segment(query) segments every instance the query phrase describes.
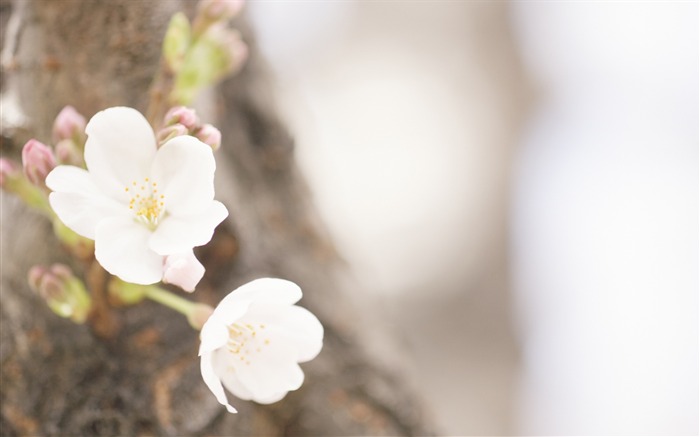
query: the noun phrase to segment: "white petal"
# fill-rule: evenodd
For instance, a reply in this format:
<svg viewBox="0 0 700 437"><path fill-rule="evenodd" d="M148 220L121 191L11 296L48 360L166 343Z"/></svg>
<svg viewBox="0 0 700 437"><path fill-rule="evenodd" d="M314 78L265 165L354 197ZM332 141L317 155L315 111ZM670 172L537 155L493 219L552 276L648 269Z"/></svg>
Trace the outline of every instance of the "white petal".
<svg viewBox="0 0 700 437"><path fill-rule="evenodd" d="M221 223L228 215L226 207L218 201L210 201L208 205L196 215L184 216L177 216L173 215L167 216L159 223L149 242L151 249L162 255L167 255L189 251L194 247L200 246L209 242L217 225Z"/></svg>
<svg viewBox="0 0 700 437"><path fill-rule="evenodd" d="M238 299L254 301L256 303L267 303L285 305L292 305L302 298L302 292L299 286L291 281L275 278L260 278L245 284L233 291L230 295L236 295Z"/></svg>
<svg viewBox="0 0 700 437"><path fill-rule="evenodd" d="M45 182L50 189L57 192L74 193L97 196L104 195L95 184L90 174L85 170L76 166L63 165L55 167L48 175Z"/></svg>
<svg viewBox="0 0 700 437"><path fill-rule="evenodd" d="M322 348L323 342L324 328L317 318L310 311L298 306L260 305L255 302L241 320L241 324L251 320L254 325L262 324L266 326L265 331L275 336L279 336L286 343L295 348L296 352L295 361L300 362L306 362L316 357Z"/></svg>
<svg viewBox="0 0 700 437"><path fill-rule="evenodd" d="M249 308L251 301L246 299L241 299L237 296L236 296L235 291L228 294L217 306L207 322L212 321L212 323L216 322L225 326L235 322L245 315Z"/></svg>
<svg viewBox="0 0 700 437"><path fill-rule="evenodd" d="M193 292L205 273L205 268L197 259L191 250L185 253L176 254L167 256L165 260L163 278L163 282L176 285L188 292Z"/></svg>
<svg viewBox="0 0 700 437"><path fill-rule="evenodd" d="M228 332L226 323L223 322L212 314L208 320L204 324L200 333L200 340L201 342L199 350L199 355L212 352L226 344L228 340Z"/></svg>
<svg viewBox="0 0 700 437"><path fill-rule="evenodd" d="M88 169L98 185L106 192L114 196L123 196L124 187L131 186L133 181L140 183L147 177L156 151L156 143L154 133L147 120L135 109L123 107L114 107L102 111L94 115L87 125L86 130L88 137L85 147L84 157Z"/></svg>
<svg viewBox="0 0 700 437"><path fill-rule="evenodd" d="M178 216L196 215L208 208L214 197L214 174L216 165L211 147L190 136L178 136L165 143L156 153L151 170L151 176L157 183L165 197L165 208L168 213Z"/></svg>
<svg viewBox="0 0 700 437"><path fill-rule="evenodd" d="M93 240L96 238L96 230L99 223L106 219L114 217L127 216L128 209L115 201L107 197L65 192L54 192L49 195L49 202L52 208L61 221L69 228L80 235Z"/></svg>
<svg viewBox="0 0 700 437"><path fill-rule="evenodd" d="M212 353L206 353L201 355L200 368L203 380L210 390L215 396L217 400L220 404L225 406L230 413L235 413L238 411L229 404L224 390L220 380L214 370L212 363Z"/></svg>
<svg viewBox="0 0 700 437"><path fill-rule="evenodd" d="M244 400L252 400L252 394L239 381L231 361L235 357L225 349L220 349L213 354L213 366L217 376L219 377L225 388L235 396Z"/></svg>
<svg viewBox="0 0 700 437"><path fill-rule="evenodd" d="M280 393L296 390L303 384L304 375L301 369L295 361L296 355L296 350L279 337L269 336L269 344L260 345L260 352L254 351L245 355L243 359L232 359L231 363L234 367L239 381L248 391L251 395L251 399L259 403L270 403L271 400L276 401ZM254 343L251 348L256 347Z"/></svg>
<svg viewBox="0 0 700 437"><path fill-rule="evenodd" d="M147 243L151 232L143 225L128 216L104 220L97 226L95 242L95 256L99 263L110 273L127 282L146 285L161 281L163 270L163 257L150 250Z"/></svg>

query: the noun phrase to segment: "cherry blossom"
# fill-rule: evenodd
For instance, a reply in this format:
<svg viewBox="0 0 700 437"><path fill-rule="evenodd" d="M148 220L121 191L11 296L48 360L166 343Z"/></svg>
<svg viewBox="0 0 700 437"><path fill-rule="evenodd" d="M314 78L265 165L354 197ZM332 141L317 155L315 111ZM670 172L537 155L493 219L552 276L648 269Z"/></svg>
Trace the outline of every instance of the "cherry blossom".
<svg viewBox="0 0 700 437"><path fill-rule="evenodd" d="M86 128L87 139L84 154L87 170L75 166L63 165L56 167L47 177L46 184L52 190L49 199L52 208L63 223L78 234L95 241L95 258L107 271L127 282L139 284L154 284L163 278L166 258L171 255L184 254L210 241L215 227L227 217L228 212L224 205L214 199L214 182L215 162L211 147L191 136L177 136L158 148L154 133L147 121L137 110L125 107L113 107L93 115Z"/></svg>
<svg viewBox="0 0 700 437"><path fill-rule="evenodd" d="M268 404L279 401L290 391L298 389L303 384L304 374L298 364L313 359L321 351L323 338L323 326L311 312L294 304L302 297L302 290L292 282L280 279L264 278L247 283L227 295L214 310L202 328L199 354L201 358L201 371L204 381L219 402L231 413L237 412L228 402L223 386L238 398Z"/></svg>

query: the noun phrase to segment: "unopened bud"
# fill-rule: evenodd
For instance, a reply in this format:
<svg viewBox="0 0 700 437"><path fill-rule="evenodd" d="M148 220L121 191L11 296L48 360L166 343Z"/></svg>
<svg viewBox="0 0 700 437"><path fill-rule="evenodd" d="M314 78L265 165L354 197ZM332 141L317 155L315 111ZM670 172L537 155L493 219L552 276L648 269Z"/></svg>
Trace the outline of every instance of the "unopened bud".
<svg viewBox="0 0 700 437"><path fill-rule="evenodd" d="M233 73L239 70L246 60L248 56L248 48L241 35L237 30L229 28L224 24L218 22L207 31L206 36L220 51L224 63L222 67L221 75L225 75Z"/></svg>
<svg viewBox="0 0 700 437"><path fill-rule="evenodd" d="M242 39L239 33L235 31L235 36L230 37L226 46L228 54L228 69L229 73L233 73L239 70L248 58L248 46Z"/></svg>
<svg viewBox="0 0 700 437"><path fill-rule="evenodd" d="M204 266L197 260L192 251L186 253L170 255L166 257L164 267L163 282L173 284L178 286L184 290L191 293L195 290L196 286L202 278L205 272Z"/></svg>
<svg viewBox="0 0 700 437"><path fill-rule="evenodd" d="M71 165L81 167L84 165L83 155L73 140L69 139L65 139L58 142L55 146L55 154L58 163L67 165Z"/></svg>
<svg viewBox="0 0 700 437"><path fill-rule="evenodd" d="M24 173L28 180L38 187L45 187L45 180L47 175L56 165L56 160L52 151L48 146L34 139L30 139L25 145L22 150L22 158Z"/></svg>
<svg viewBox="0 0 700 437"><path fill-rule="evenodd" d="M159 145L162 145L169 140L175 137L189 134L189 131L187 127L181 124L176 124L169 126L165 127L158 132L157 137Z"/></svg>
<svg viewBox="0 0 700 437"><path fill-rule="evenodd" d="M55 264L48 268L37 266L32 267L28 274L28 280L30 287L44 299L53 312L62 317L70 319L76 323L84 323L91 308L91 300L82 282L74 276L69 267L61 264Z"/></svg>
<svg viewBox="0 0 700 437"><path fill-rule="evenodd" d="M14 194L27 204L47 212L50 211L47 200L46 193L35 186L28 180L20 169L19 165L5 158L0 158L0 188L5 191Z"/></svg>
<svg viewBox="0 0 700 437"><path fill-rule="evenodd" d="M190 132L194 131L199 124L199 120L194 109L183 106L176 106L169 109L164 118L164 125L167 126L178 124L185 126L188 130Z"/></svg>
<svg viewBox="0 0 700 437"><path fill-rule="evenodd" d="M206 124L196 131L195 135L198 139L211 147L215 152L220 147L222 138L221 133L217 128L210 124Z"/></svg>
<svg viewBox="0 0 700 437"><path fill-rule="evenodd" d="M78 113L74 107L70 106L65 106L58 114L54 122L52 133L52 138L54 142L58 142L62 140L71 139L82 145L85 139L85 133L86 121L85 117Z"/></svg>
<svg viewBox="0 0 700 437"><path fill-rule="evenodd" d="M222 21L230 19L237 15L244 5L244 0L200 0L198 7L198 12L203 16L212 21Z"/></svg>
<svg viewBox="0 0 700 437"><path fill-rule="evenodd" d="M22 177L21 173L18 166L10 160L4 158L0 158L0 186L4 189L11 186L14 181Z"/></svg>

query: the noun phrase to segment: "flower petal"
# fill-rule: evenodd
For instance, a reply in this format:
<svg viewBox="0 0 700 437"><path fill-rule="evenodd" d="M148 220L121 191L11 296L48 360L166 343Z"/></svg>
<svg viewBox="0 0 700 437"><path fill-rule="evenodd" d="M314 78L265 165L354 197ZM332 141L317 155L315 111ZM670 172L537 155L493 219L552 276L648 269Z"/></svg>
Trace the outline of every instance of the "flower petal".
<svg viewBox="0 0 700 437"><path fill-rule="evenodd" d="M148 240L151 232L143 225L128 217L120 217L102 220L96 228L95 249L95 257L107 271L125 281L137 284L154 284L162 279L164 258L152 251L148 246Z"/></svg>
<svg viewBox="0 0 700 437"><path fill-rule="evenodd" d="M199 261L191 250L185 253L176 254L167 256L165 260L163 278L163 282L176 285L188 292L193 292L205 273L205 268Z"/></svg>
<svg viewBox="0 0 700 437"><path fill-rule="evenodd" d="M231 361L233 357L226 349L220 349L213 354L213 366L217 376L218 376L226 389L238 398L245 400L251 400L253 395L241 384L236 375L235 369L232 364Z"/></svg>
<svg viewBox="0 0 700 437"><path fill-rule="evenodd" d="M304 373L295 361L296 350L279 337L269 336L269 343L260 347L260 352L247 354L241 359L232 359L231 363L241 384L251 393L251 399L259 403L268 403L278 400L279 393L296 390L302 385L304 378ZM228 353L223 348L221 353Z"/></svg>
<svg viewBox="0 0 700 437"><path fill-rule="evenodd" d="M52 208L61 221L69 228L81 236L91 239L96 239L96 229L101 221L114 217L126 216L126 212L118 203L106 197L88 196L75 193L54 192L49 195L49 202Z"/></svg>
<svg viewBox="0 0 700 437"><path fill-rule="evenodd" d="M291 281L275 278L260 278L243 285L228 295L236 294L238 299L249 300L258 303L267 303L283 305L291 305L300 300L302 296L302 292L299 286Z"/></svg>
<svg viewBox="0 0 700 437"><path fill-rule="evenodd" d="M123 197L124 188L135 182L140 183L148 176L151 165L156 152L156 143L154 134L147 120L135 109L124 107L113 107L102 111L94 115L87 125L86 130L88 137L85 147L84 157L87 167L97 184L106 192L118 199Z"/></svg>
<svg viewBox="0 0 700 437"><path fill-rule="evenodd" d="M230 413L235 413L238 411L229 404L224 390L220 380L214 370L212 362L212 353L206 353L201 355L200 368L203 380L210 390L215 396L217 400L220 404L225 406Z"/></svg>
<svg viewBox="0 0 700 437"><path fill-rule="evenodd" d="M197 214L209 207L211 202L214 198L214 174L216 165L211 148L192 136L178 136L166 142L156 153L151 170L151 177L156 181L165 197L165 208L168 213L176 216L181 215L186 216Z"/></svg>
<svg viewBox="0 0 700 437"><path fill-rule="evenodd" d="M55 167L47 176L45 183L52 191L70 193L78 193L88 195L99 196L104 195L95 184L90 174L85 170L76 166L64 165Z"/></svg>
<svg viewBox="0 0 700 437"><path fill-rule="evenodd" d="M149 243L151 249L162 255L167 255L189 251L194 247L204 245L211 240L214 230L228 215L226 207L218 201L209 201L208 205L196 215L184 216L177 216L173 215L167 216L161 221L151 237Z"/></svg>
<svg viewBox="0 0 700 437"><path fill-rule="evenodd" d="M244 323L252 321L256 324L264 324L266 333L282 338L285 342L296 349L295 362L305 362L315 358L322 349L324 329L319 320L309 311L299 306L261 305L254 303L240 322Z"/></svg>
<svg viewBox="0 0 700 437"><path fill-rule="evenodd" d="M201 342L199 350L199 355L212 352L220 348L226 344L228 340L228 332L226 324L212 315L204 324L200 333L200 338Z"/></svg>

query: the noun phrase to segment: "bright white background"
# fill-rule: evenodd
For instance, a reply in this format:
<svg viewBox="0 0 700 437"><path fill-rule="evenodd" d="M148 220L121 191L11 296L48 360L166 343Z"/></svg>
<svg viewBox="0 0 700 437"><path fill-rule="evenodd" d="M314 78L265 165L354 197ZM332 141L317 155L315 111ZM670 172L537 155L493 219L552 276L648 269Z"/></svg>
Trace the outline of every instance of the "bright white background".
<svg viewBox="0 0 700 437"><path fill-rule="evenodd" d="M321 211L369 298L397 303L418 293L416 284L437 284L429 290L434 303L448 298L483 270L480 258L497 240L495 196L508 195L508 264L513 323L519 344L518 383L501 410L486 408L480 428L464 409L476 409L486 401L470 392L471 371L459 364L471 351L462 349L457 357L437 338L412 344L416 358L430 354L431 360L416 359L417 378L445 433L614 434L697 434L698 426L698 2L484 2L327 2L252 2L248 5L264 52L276 75L280 108L297 138L300 160ZM524 88L531 97L521 125L513 114L522 104ZM502 58L524 66L522 70L492 67ZM498 29L500 12L505 8L506 26ZM504 40L516 48L514 53L504 51ZM462 328L445 331L459 338Z"/></svg>

